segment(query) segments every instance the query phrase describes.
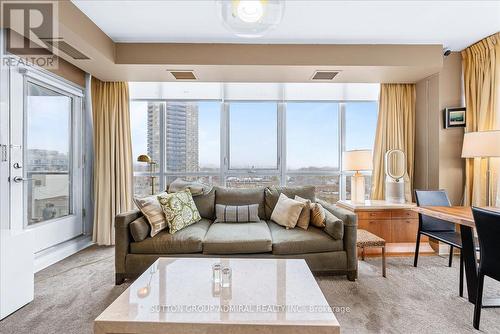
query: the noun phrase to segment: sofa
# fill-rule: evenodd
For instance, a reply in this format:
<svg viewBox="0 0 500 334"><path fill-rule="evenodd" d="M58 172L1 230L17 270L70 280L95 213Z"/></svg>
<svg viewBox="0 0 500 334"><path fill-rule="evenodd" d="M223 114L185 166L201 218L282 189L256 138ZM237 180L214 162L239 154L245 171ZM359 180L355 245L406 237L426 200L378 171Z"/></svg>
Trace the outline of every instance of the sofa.
<svg viewBox="0 0 500 334"><path fill-rule="evenodd" d="M357 219L355 214L324 201L315 198L315 187L274 187L246 189L215 187L208 193L192 197L202 218L202 220L173 234L163 231L152 237L148 237L138 242L134 241L134 236L139 232L132 230L141 224L133 223L145 219L139 210L134 210L117 215L115 219L115 263L116 285L121 284L126 279L133 279L140 275L159 257L206 257L285 258L295 258L304 259L313 273L320 274L346 275L351 282L357 278L357 250L356 245ZM270 218L281 192L292 199L296 195L320 204L339 219L343 225L343 235L341 239L336 240L319 228L311 226L306 230L299 228L287 229L273 222ZM242 223L214 223L215 204L236 205L258 204L260 222Z"/></svg>

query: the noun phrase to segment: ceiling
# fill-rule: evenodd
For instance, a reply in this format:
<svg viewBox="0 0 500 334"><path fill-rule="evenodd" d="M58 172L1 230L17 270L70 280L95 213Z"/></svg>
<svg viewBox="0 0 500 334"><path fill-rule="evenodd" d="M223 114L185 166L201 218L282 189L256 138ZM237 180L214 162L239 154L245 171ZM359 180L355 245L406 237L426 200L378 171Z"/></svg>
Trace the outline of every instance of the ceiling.
<svg viewBox="0 0 500 334"><path fill-rule="evenodd" d="M286 1L285 13L281 24L273 31L262 37L252 39L237 37L225 29L220 20L215 0L153 1L106 1L72 0L75 5L115 42L228 43L327 44L439 44L454 51L459 51L471 44L500 30L500 0L484 1L433 1L429 0L411 1L304 1L300 0Z"/></svg>

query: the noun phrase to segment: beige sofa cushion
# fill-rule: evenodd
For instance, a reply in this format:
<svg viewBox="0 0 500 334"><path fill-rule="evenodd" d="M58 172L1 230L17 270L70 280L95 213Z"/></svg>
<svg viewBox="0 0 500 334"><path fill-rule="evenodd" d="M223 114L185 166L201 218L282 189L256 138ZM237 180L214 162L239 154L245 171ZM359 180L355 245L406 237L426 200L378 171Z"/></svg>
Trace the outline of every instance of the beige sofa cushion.
<svg viewBox="0 0 500 334"><path fill-rule="evenodd" d="M211 225L205 237L203 244L203 254L235 254L262 253L271 252L272 246L271 234L267 225L264 221L240 224L228 223L215 223Z"/></svg>
<svg viewBox="0 0 500 334"><path fill-rule="evenodd" d="M313 204L315 201L315 187L313 186L281 187L283 186L272 186L265 189L265 208L266 220L269 220L281 193L285 194L288 198L295 198L295 196L299 196L305 199L310 200Z"/></svg>
<svg viewBox="0 0 500 334"><path fill-rule="evenodd" d="M196 196L193 196L193 200L199 212L201 217L206 219L213 220L215 216L215 190L214 188L208 193Z"/></svg>
<svg viewBox="0 0 500 334"><path fill-rule="evenodd" d="M139 210L142 212L151 226L150 236L152 237L159 233L159 232L167 227L167 221L165 215L157 198L159 196L165 195L168 193L160 193L162 194L139 198L134 198L134 201Z"/></svg>
<svg viewBox="0 0 500 334"><path fill-rule="evenodd" d="M312 203L311 206L311 211L310 224L316 227L320 228L324 228L325 226L325 222L326 218L325 209L318 203Z"/></svg>
<svg viewBox="0 0 500 334"><path fill-rule="evenodd" d="M200 253L202 250L202 244L205 236L210 226L211 221L203 218L202 220L181 230L174 234L170 234L166 230L159 233L154 237L146 239L140 242L132 242L130 245L130 253L137 254L177 254Z"/></svg>
<svg viewBox="0 0 500 334"><path fill-rule="evenodd" d="M280 196L271 216L271 220L282 226L286 228L294 228L304 207L304 203L291 199L282 193Z"/></svg>
<svg viewBox="0 0 500 334"><path fill-rule="evenodd" d="M305 204L298 219L296 227L299 227L305 230L307 230L309 226L310 222L311 212L311 201L303 198L299 196L295 196L294 200L301 202Z"/></svg>
<svg viewBox="0 0 500 334"><path fill-rule="evenodd" d="M343 240L335 240L318 228L310 226L308 230L298 229L287 229L271 221L268 221L269 230L271 231L272 241L272 253L276 255L287 255L313 253L330 252L343 250Z"/></svg>

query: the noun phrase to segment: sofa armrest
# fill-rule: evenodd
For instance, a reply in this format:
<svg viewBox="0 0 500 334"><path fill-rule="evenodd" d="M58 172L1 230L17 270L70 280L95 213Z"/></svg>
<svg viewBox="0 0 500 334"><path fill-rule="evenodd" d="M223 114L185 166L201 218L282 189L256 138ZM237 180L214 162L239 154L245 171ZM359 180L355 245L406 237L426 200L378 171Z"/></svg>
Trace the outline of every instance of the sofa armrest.
<svg viewBox="0 0 500 334"><path fill-rule="evenodd" d="M357 271L357 227L357 217L355 213L318 199L317 202L323 206L324 208L343 221L344 225L344 238L343 236L344 249L347 254L347 270Z"/></svg>
<svg viewBox="0 0 500 334"><path fill-rule="evenodd" d="M126 269L125 265L126 257L129 251L129 247L132 237L130 233L129 224L143 215L140 210L134 210L119 214L115 218L115 224L114 222L115 230L115 269L117 284L121 283L122 279L120 278L126 273Z"/></svg>

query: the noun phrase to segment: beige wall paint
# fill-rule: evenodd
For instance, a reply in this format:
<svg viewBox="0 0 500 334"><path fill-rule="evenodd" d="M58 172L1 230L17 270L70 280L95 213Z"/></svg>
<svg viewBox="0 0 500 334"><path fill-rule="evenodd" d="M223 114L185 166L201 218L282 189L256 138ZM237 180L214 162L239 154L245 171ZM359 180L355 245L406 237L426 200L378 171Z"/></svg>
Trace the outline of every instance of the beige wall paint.
<svg viewBox="0 0 500 334"><path fill-rule="evenodd" d="M444 129L444 118L440 116L439 147L440 154L439 163L439 184L441 188L448 190L451 202L457 205L461 203L464 189L465 169L464 161L461 157L462 144L463 142L464 128L456 128ZM440 98L440 109L442 110L447 107L459 107L464 105L463 101L462 78L462 65L460 53L453 53L446 58L443 69L440 74L439 86Z"/></svg>
<svg viewBox="0 0 500 334"><path fill-rule="evenodd" d="M440 72L417 82L416 125L415 177L414 184L416 189L446 189L453 205L459 205L462 199L464 182L464 160L460 158L463 138L463 128L444 129L443 108L462 106L461 57L459 53L453 53L449 56L444 58L444 66Z"/></svg>
<svg viewBox="0 0 500 334"><path fill-rule="evenodd" d="M442 66L442 45L309 45L244 44L162 43L115 43L70 1L59 1L59 36L66 42L90 58L89 60L76 60L62 53L59 56L81 69L104 81L174 81L173 76L166 70L194 70L199 80L206 82L308 82L316 70L338 70L343 71L333 82L356 82L413 83L438 72Z"/></svg>

